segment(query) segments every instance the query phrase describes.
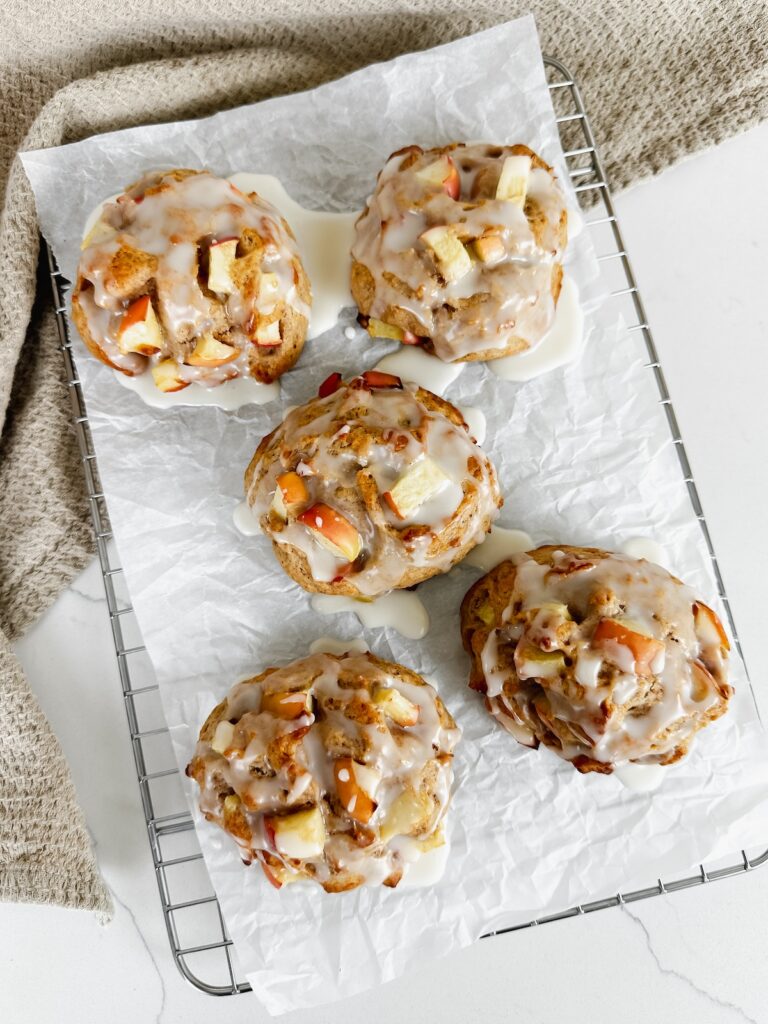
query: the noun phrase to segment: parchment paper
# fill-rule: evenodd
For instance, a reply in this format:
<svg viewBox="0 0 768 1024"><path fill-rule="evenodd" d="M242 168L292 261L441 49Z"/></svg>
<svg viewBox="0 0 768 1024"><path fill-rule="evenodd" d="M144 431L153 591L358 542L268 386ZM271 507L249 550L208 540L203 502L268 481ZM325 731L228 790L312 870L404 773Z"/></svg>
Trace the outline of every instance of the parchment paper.
<svg viewBox="0 0 768 1024"><path fill-rule="evenodd" d="M334 1000L379 984L477 939L482 932L663 877L768 838L768 764L764 738L738 658L732 665L737 694L729 715L699 735L693 752L652 795L627 792L615 779L581 775L546 752L527 752L493 723L466 684L468 667L457 629L459 601L479 571L463 566L418 588L431 616L432 630L422 642L406 641L390 630L365 632L370 647L433 678L464 732L456 758L456 793L450 817L451 854L443 880L432 888L328 895L300 885L276 893L255 869L243 868L230 841L214 828L198 821L203 852L241 963L259 997L273 1014ZM151 410L78 346L78 362L114 532L135 608L156 672L179 766L188 763L202 719L236 680L306 653L310 642L323 634L356 637L362 629L349 613L330 620L312 613L308 596L279 571L266 538L244 538L234 529L231 512L242 495L242 473L260 438L281 416L275 405L228 414L212 407ZM26 154L23 161L36 194L41 225L67 277L74 277L84 219L95 204L154 166L207 166L222 175L245 170L276 174L295 198L312 208L359 209L388 153L406 143L438 144L462 138L527 143L560 168L563 164L532 18L526 18L443 47L378 65L306 94L279 98L200 121L117 132L63 148ZM554 540L612 548L634 535L653 536L671 553L671 567L715 605L715 590L699 526L694 518L639 334L628 335L600 294L589 231L585 230L573 242L568 262L589 312L587 346L580 362L524 385L507 384L472 364L448 390L452 401L481 407L488 416L487 450L498 468L506 499L501 523L527 530L538 543ZM340 326L307 346L297 369L283 379L283 402L294 405L308 398L330 371L357 372L374 364L392 345L344 338L352 310Z"/></svg>

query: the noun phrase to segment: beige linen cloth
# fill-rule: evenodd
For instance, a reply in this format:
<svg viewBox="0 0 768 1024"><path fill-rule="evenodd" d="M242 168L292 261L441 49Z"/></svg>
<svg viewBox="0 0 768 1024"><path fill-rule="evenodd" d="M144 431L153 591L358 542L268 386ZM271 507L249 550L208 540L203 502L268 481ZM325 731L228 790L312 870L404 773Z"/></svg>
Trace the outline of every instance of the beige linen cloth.
<svg viewBox="0 0 768 1024"><path fill-rule="evenodd" d="M52 146L131 125L188 118L320 84L369 63L464 36L530 11L535 14L544 50L562 60L579 78L613 186L623 187L759 121L768 111L768 6L761 0L534 0L530 2L429 0L171 0L163 4L145 0L4 1L0 6L0 185L5 194L0 229L0 750L0 899L58 904L110 913L110 895L99 873L64 757L9 647L92 557L93 545L45 276L38 268L38 238L33 198L15 155L18 149ZM62 203L77 182L61 181Z"/></svg>

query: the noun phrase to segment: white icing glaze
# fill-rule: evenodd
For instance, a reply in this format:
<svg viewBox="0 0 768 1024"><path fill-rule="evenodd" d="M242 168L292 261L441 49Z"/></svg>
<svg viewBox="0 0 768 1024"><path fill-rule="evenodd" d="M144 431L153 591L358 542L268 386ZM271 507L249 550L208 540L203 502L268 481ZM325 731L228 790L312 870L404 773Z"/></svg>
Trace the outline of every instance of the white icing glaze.
<svg viewBox="0 0 768 1024"><path fill-rule="evenodd" d="M487 421L485 415L481 409L469 406L458 406L459 409L469 429L470 434L478 445L482 445L485 441L487 430Z"/></svg>
<svg viewBox="0 0 768 1024"><path fill-rule="evenodd" d="M287 545L303 553L313 579L327 584L343 580L364 596L374 597L447 570L467 548L481 541L497 511L499 496L494 470L463 425L454 424L438 410L430 411L418 396L417 386L367 386L364 375L289 413L273 434L249 480L247 498L263 529L276 545ZM385 497L414 465L430 462L439 469L443 481L412 510L397 514ZM317 506L342 519L345 531L359 538L359 553L351 562L318 541L323 532L309 527L305 517ZM295 472L303 479L305 498L283 515L273 509L277 479L287 472ZM461 509L464 528L460 537L444 543Z"/></svg>
<svg viewBox="0 0 768 1024"><path fill-rule="evenodd" d="M653 764L636 764L630 762L614 766L613 776L626 788L636 792L650 792L658 789L664 778L665 772L670 770L663 765Z"/></svg>
<svg viewBox="0 0 768 1024"><path fill-rule="evenodd" d="M491 361L487 365L496 376L508 381L525 382L574 361L581 351L584 333L584 315L579 300L578 288L570 274L564 274L561 291L552 325L535 348L518 354Z"/></svg>
<svg viewBox="0 0 768 1024"><path fill-rule="evenodd" d="M458 377L464 369L465 363L445 363L416 346L400 346L398 349L384 357L376 365L375 369L398 375L404 380L413 382L435 394L444 395L447 389Z"/></svg>
<svg viewBox="0 0 768 1024"><path fill-rule="evenodd" d="M516 579L500 624L489 631L480 659L491 711L518 738L526 731L530 741L536 735L569 761L581 756L612 765L632 761L653 765L685 749L698 728L724 711L731 691L727 683L727 645L712 612L698 601L693 591L655 564L619 553L604 556L555 551L551 564L540 564L526 553L515 556Z"/></svg>
<svg viewBox="0 0 768 1024"><path fill-rule="evenodd" d="M115 378L122 386L138 395L149 407L163 409L179 406L213 406L228 411L234 411L248 404L262 405L279 399L280 393L279 383L263 384L251 378L239 377L215 387L208 387L193 383L188 387L176 392L162 392L155 385L150 373L142 373L132 378L115 370Z"/></svg>
<svg viewBox="0 0 768 1024"><path fill-rule="evenodd" d="M233 512L233 521L236 528L239 532L245 536L253 536L261 534L261 528L258 521L247 502L243 500L236 505Z"/></svg>
<svg viewBox="0 0 768 1024"><path fill-rule="evenodd" d="M370 601L361 601L346 597L321 594L313 594L311 602L313 610L324 615L337 614L349 611L354 613L366 628L393 628L401 635L409 639L422 639L428 632L430 623L427 611L420 599L415 593L405 590L394 591Z"/></svg>
<svg viewBox="0 0 768 1024"><path fill-rule="evenodd" d="M231 689L217 727L208 740L200 739L189 772L199 784L201 813L231 833L246 863L260 861L271 876L284 884L297 878L311 878L332 890L338 880L344 889L363 884L397 883L418 861L425 847L440 840L453 777L451 755L460 733L441 713L434 688L394 675L366 653L337 657L317 653L283 668L270 670L262 681L246 680ZM311 848L287 854L284 836L292 814L312 809L321 820L319 841L312 836ZM350 782L350 770L374 803L365 817L355 819L354 812L360 791L344 804L339 786ZM398 725L392 710L377 697L384 690L411 704L417 719ZM424 793L422 809L406 823L396 809L403 793ZM283 709L294 694L300 713ZM351 768L338 761L347 758Z"/></svg>
<svg viewBox="0 0 768 1024"><path fill-rule="evenodd" d="M619 551L636 558L643 558L658 565L669 568L667 555L665 550L659 543L652 539L647 537L635 537L629 539L620 546Z"/></svg>
<svg viewBox="0 0 768 1024"><path fill-rule="evenodd" d="M327 636L322 636L311 643L309 650L311 654L324 653L328 654L341 655L350 652L362 653L367 650L367 646L363 640L356 638L345 640L338 638Z"/></svg>
<svg viewBox="0 0 768 1024"><path fill-rule="evenodd" d="M309 210L293 200L277 177L270 175L241 172L231 176L230 180L244 192L255 191L275 206L287 220L297 240L299 251L312 286L313 298L308 336L313 339L335 326L341 309L353 305L349 287L350 265L350 252L354 235L354 225L359 213L333 213Z"/></svg>
<svg viewBox="0 0 768 1024"><path fill-rule="evenodd" d="M487 350L507 348L516 338L529 347L537 344L553 320L555 303L551 293L554 269L561 259L560 222L566 215L565 199L553 175L543 167L533 167L528 177L525 207L515 201L495 198L499 174L511 148L480 144L458 145L444 159L457 179L453 196L440 184L427 182L420 174L441 157L441 151L422 151L416 146L392 155L381 171L372 196L357 223L352 257L368 269L375 286L368 315L385 321L390 307L399 307L412 317L410 330L418 336L429 337L437 355L448 362ZM501 254L490 263L464 256L465 270L452 281L442 275L422 237L427 228L449 226L455 238L468 245L491 230L501 245ZM529 216L539 215L535 232Z"/></svg>
<svg viewBox="0 0 768 1024"><path fill-rule="evenodd" d="M534 546L532 539L528 534L520 530L506 528L494 525L491 531L481 543L469 553L464 562L480 569L484 572L488 572L502 562L521 552L531 550Z"/></svg>
<svg viewBox="0 0 768 1024"><path fill-rule="evenodd" d="M405 872L399 888L406 889L428 887L438 883L444 874L450 851L450 844L447 839L442 845L425 853L419 853L417 844L408 837L399 837L393 842L409 866Z"/></svg>

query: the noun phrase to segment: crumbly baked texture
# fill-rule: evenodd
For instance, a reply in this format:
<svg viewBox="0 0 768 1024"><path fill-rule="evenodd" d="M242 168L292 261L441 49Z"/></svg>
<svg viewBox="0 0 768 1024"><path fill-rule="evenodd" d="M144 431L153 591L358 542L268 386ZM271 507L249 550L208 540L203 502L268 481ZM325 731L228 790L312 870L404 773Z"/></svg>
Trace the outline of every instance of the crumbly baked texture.
<svg viewBox="0 0 768 1024"><path fill-rule="evenodd" d="M363 323L373 336L393 337L405 344L418 344L447 362L496 359L531 349L543 338L553 321L562 281L562 254L567 241L567 208L551 167L525 145L454 144L425 151L414 145L392 154L380 173L374 191L358 221L352 250L351 289Z"/></svg>
<svg viewBox="0 0 768 1024"><path fill-rule="evenodd" d="M203 171L179 169L146 175L105 207L85 239L72 300L72 317L89 351L104 363L129 376L150 372L161 391L180 391L191 383L215 386L235 377L247 376L268 384L296 363L304 345L312 294L291 229L276 209L255 193L245 195L230 182Z"/></svg>
<svg viewBox="0 0 768 1024"><path fill-rule="evenodd" d="M327 892L343 892L365 884L397 886L410 862L444 843L443 825L452 786L452 752L460 732L434 689L415 672L367 653L342 655L314 654L282 668L269 668L256 677L237 684L209 716L201 730L195 754L186 771L200 786L200 812L232 836L246 865L258 860L271 883L278 887L302 879L318 882Z"/></svg>
<svg viewBox="0 0 768 1024"><path fill-rule="evenodd" d="M626 762L668 765L684 757L696 732L725 713L732 691L727 679L728 638L716 614L695 596L692 590L657 564L600 549L546 545L502 563L474 584L461 603L461 627L464 646L471 658L470 687L484 694L489 712L520 742L532 748L544 743L582 772L611 773L616 765Z"/></svg>
<svg viewBox="0 0 768 1024"><path fill-rule="evenodd" d="M320 396L293 410L275 430L261 441L245 474L245 495L265 534L272 539L276 557L286 572L307 591L372 598L394 589L409 587L448 569L485 538L502 502L494 468L470 435L460 412L450 402L392 375L369 371L345 383L337 373L322 385Z"/></svg>

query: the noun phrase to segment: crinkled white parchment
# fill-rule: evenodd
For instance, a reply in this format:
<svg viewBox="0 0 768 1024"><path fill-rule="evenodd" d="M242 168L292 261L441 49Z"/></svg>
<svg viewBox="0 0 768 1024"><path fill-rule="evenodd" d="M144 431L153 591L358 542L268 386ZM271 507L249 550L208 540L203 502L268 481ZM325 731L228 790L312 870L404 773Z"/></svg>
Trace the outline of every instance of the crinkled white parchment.
<svg viewBox="0 0 768 1024"><path fill-rule="evenodd" d="M376 985L475 940L484 932L686 870L696 863L768 840L768 754L743 671L734 658L737 695L729 715L699 735L693 752L652 795L627 792L616 779L581 775L546 752L526 751L493 723L466 684L468 665L459 640L458 604L479 571L462 565L418 588L433 623L423 642L406 641L391 630L364 633L373 651L403 662L433 679L464 732L456 757L456 793L450 817L451 854L443 880L432 888L329 895L301 884L276 893L255 868L243 868L231 843L213 827L198 821L204 855L242 966L271 1013L328 1002ZM320 617L311 612L309 597L279 570L265 537L244 538L233 528L232 511L242 494L242 473L259 440L280 418L279 406L249 407L234 415L209 407L150 410L76 343L76 352L111 520L134 605L156 672L179 766L188 763L201 721L237 679L306 654L310 641L329 632L348 638L362 633L354 616ZM525 18L433 50L377 65L311 92L275 99L198 121L123 131L23 157L45 232L68 279L74 276L84 218L98 202L152 167L208 166L221 175L247 170L277 175L297 200L313 208L360 209L387 154L412 141L426 146L464 139L527 143L562 170L563 162L532 18ZM538 543L556 540L611 548L634 535L653 536L670 552L671 567L715 605L715 590L701 532L694 518L639 333L628 335L607 305L600 305L595 255L586 229L572 243L568 263L588 308L589 339L581 362L524 385L506 384L477 364L469 366L447 392L452 401L481 407L488 416L487 450L498 468L506 499L501 522L527 530ZM297 368L283 379L283 404L303 402L332 369L350 373L372 366L393 345L344 336L343 327L354 323L351 309L340 326L308 345Z"/></svg>

